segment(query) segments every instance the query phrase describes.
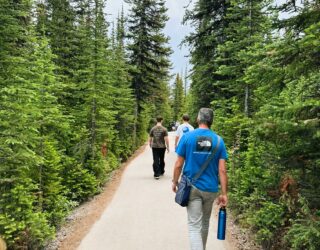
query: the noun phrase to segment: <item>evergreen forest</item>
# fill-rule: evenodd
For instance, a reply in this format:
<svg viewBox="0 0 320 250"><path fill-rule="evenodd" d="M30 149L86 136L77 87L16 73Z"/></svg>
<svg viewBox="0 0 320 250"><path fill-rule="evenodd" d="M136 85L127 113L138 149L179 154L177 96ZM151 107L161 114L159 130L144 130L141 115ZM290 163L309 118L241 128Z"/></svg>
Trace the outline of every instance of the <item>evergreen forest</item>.
<svg viewBox="0 0 320 250"><path fill-rule="evenodd" d="M320 249L320 89L320 2L316 0L295 1L247 0L197 0L193 8L186 12L184 22L190 23L195 30L184 39L191 47L191 61L193 66L190 96L187 101L187 109L193 118L200 107L209 106L215 110L214 130L221 134L226 142L229 154L228 166L230 206L236 221L243 227L250 229L263 249Z"/></svg>
<svg viewBox="0 0 320 250"><path fill-rule="evenodd" d="M188 112L194 124L199 107L210 107L214 109L215 117L212 129L223 137L228 149L229 206L237 223L251 232L256 242L264 249L320 249L320 4L319 0L285 1L261 0L196 0L186 8L183 23L192 26L193 30L182 42L190 47L190 61L193 68L186 78L181 74L172 75L171 70L169 38L164 32L168 18L165 0L124 0L130 7L129 13L120 12L113 22L107 21L106 0L0 0L0 237L6 241L9 249L43 249L54 236L72 210L101 191L111 174L145 142L155 117L161 114L167 127L173 121L178 121L183 113ZM186 88L187 77L191 84L190 88Z"/></svg>

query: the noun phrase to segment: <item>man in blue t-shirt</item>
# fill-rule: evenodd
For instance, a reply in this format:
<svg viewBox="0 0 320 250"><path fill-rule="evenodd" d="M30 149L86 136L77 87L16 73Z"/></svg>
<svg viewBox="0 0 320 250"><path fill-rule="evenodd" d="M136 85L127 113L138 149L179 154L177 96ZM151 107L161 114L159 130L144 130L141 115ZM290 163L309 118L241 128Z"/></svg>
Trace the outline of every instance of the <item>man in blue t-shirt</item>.
<svg viewBox="0 0 320 250"><path fill-rule="evenodd" d="M205 250L211 213L214 200L217 196L219 181L221 185L221 193L218 198L218 203L222 206L226 206L228 201L227 194L227 182L226 161L228 157L223 139L221 137L219 146L213 158L210 162L205 170L193 185L191 191L187 208L189 233L190 242L192 250ZM219 136L210 129L213 121L213 110L208 108L201 108L198 114L197 120L199 128L185 134L181 139L176 150L178 156L174 168L172 190L176 192L179 178L181 174L183 165L184 165L183 172L190 180L197 174L206 160L217 145Z"/></svg>

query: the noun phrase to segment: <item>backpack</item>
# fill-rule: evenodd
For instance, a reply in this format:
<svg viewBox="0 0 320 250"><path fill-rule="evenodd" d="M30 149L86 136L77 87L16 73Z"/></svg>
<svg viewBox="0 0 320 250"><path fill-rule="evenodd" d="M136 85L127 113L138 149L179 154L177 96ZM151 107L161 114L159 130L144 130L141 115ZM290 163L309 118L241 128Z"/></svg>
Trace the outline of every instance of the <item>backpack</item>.
<svg viewBox="0 0 320 250"><path fill-rule="evenodd" d="M183 133L185 133L189 132L189 127L185 126L187 127L185 127L182 129Z"/></svg>

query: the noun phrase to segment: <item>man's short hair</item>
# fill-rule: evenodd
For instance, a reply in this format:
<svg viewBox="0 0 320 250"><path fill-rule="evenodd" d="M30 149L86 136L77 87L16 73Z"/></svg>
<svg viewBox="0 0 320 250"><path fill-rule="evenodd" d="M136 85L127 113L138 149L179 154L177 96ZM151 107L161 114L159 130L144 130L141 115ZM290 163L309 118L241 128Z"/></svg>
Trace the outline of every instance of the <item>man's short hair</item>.
<svg viewBox="0 0 320 250"><path fill-rule="evenodd" d="M156 118L157 122L160 122L164 119L160 116L159 116Z"/></svg>
<svg viewBox="0 0 320 250"><path fill-rule="evenodd" d="M182 117L183 121L187 121L187 123L190 119L188 114L184 114Z"/></svg>
<svg viewBox="0 0 320 250"><path fill-rule="evenodd" d="M209 127L211 126L213 122L213 118L214 114L213 115L213 110L209 108L201 108L199 111L197 119L198 119L198 123L201 124L205 124Z"/></svg>

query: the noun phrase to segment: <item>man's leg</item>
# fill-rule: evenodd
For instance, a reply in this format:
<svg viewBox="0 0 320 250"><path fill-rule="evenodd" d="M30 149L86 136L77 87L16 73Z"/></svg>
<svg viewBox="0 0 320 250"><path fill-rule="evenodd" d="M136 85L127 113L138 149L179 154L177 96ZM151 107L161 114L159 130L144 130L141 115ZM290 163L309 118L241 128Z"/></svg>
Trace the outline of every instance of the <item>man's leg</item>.
<svg viewBox="0 0 320 250"><path fill-rule="evenodd" d="M153 165L154 177L159 177L161 173L160 166L160 159L159 148L152 148L153 154Z"/></svg>
<svg viewBox="0 0 320 250"><path fill-rule="evenodd" d="M166 148L163 148L159 149L159 155L160 159L159 157L160 165L160 171L161 175L163 175L165 171L165 160L164 162L165 152Z"/></svg>
<svg viewBox="0 0 320 250"><path fill-rule="evenodd" d="M208 236L209 226L212 209L213 203L217 196L217 193L198 191L201 192L203 204L202 205L203 216L202 219L202 232L201 230L203 245L204 249L206 249L207 238Z"/></svg>
<svg viewBox="0 0 320 250"><path fill-rule="evenodd" d="M189 235L191 250L204 250L202 236L202 219L203 215L202 204L202 199L199 190L192 187L189 200L188 207L187 205L188 221Z"/></svg>

